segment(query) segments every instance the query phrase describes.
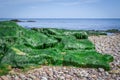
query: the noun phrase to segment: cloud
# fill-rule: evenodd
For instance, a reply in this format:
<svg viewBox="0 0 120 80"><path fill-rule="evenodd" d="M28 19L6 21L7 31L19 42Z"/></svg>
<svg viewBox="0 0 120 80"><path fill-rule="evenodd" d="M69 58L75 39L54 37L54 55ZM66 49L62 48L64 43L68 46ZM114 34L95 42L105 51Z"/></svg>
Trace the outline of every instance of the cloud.
<svg viewBox="0 0 120 80"><path fill-rule="evenodd" d="M17 6L15 7L20 6L29 6L42 5L46 4L49 5L53 5L66 6L71 6L80 5L84 4L82 5L87 4L95 3L100 1L102 0L0 0L0 7L5 7L14 6L12 7Z"/></svg>
<svg viewBox="0 0 120 80"><path fill-rule="evenodd" d="M37 3L44 3L54 1L52 0L0 0L0 5L10 5L17 4L15 5L20 4L24 4Z"/></svg>
<svg viewBox="0 0 120 80"><path fill-rule="evenodd" d="M74 3L72 4L81 3L92 3L100 1L101 0L0 0L0 4L15 4L28 3L28 4L31 3L49 3L47 2L52 3L68 3L69 4Z"/></svg>
<svg viewBox="0 0 120 80"><path fill-rule="evenodd" d="M81 3L75 2L69 2L67 3L58 3L59 5L70 6L79 5Z"/></svg>
<svg viewBox="0 0 120 80"><path fill-rule="evenodd" d="M84 0L84 3L92 3L99 2L101 0Z"/></svg>
<svg viewBox="0 0 120 80"><path fill-rule="evenodd" d="M99 2L101 0L57 0L56 3L61 5L68 6L72 6L76 5L87 4Z"/></svg>

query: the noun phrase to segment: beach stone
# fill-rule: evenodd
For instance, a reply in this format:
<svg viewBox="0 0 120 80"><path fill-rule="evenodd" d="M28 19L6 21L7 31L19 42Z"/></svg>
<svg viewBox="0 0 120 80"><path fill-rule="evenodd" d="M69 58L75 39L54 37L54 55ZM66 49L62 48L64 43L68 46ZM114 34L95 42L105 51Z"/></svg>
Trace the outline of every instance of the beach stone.
<svg viewBox="0 0 120 80"><path fill-rule="evenodd" d="M99 73L100 72L104 72L104 69L102 68L98 68Z"/></svg>
<svg viewBox="0 0 120 80"><path fill-rule="evenodd" d="M17 80L22 80L17 76L15 76L14 79Z"/></svg>
<svg viewBox="0 0 120 80"><path fill-rule="evenodd" d="M23 74L19 74L20 79L25 79L27 77Z"/></svg>
<svg viewBox="0 0 120 80"><path fill-rule="evenodd" d="M113 74L118 74L119 73L120 75L120 70L111 70L110 73Z"/></svg>
<svg viewBox="0 0 120 80"><path fill-rule="evenodd" d="M48 80L46 77L42 77L41 80Z"/></svg>
<svg viewBox="0 0 120 80"><path fill-rule="evenodd" d="M65 75L66 80L67 79L69 79L73 76L69 75Z"/></svg>
<svg viewBox="0 0 120 80"><path fill-rule="evenodd" d="M5 76L1 76L1 79L4 80L9 80L9 78Z"/></svg>
<svg viewBox="0 0 120 80"><path fill-rule="evenodd" d="M66 77L62 76L58 79L63 80L65 80L65 78Z"/></svg>
<svg viewBox="0 0 120 80"><path fill-rule="evenodd" d="M40 75L38 71L37 70L34 74L35 77L39 77L39 75Z"/></svg>
<svg viewBox="0 0 120 80"><path fill-rule="evenodd" d="M106 74L104 75L109 76L109 73L107 72L104 73Z"/></svg>
<svg viewBox="0 0 120 80"><path fill-rule="evenodd" d="M41 80L39 78L35 78L34 80Z"/></svg>
<svg viewBox="0 0 120 80"><path fill-rule="evenodd" d="M116 78L116 74L113 74L111 75L114 80Z"/></svg>
<svg viewBox="0 0 120 80"><path fill-rule="evenodd" d="M48 76L52 76L53 74L53 72L51 71L46 71L46 73Z"/></svg>
<svg viewBox="0 0 120 80"><path fill-rule="evenodd" d="M33 75L31 73L30 75L29 73L29 77L34 80L35 79L37 78Z"/></svg>
<svg viewBox="0 0 120 80"><path fill-rule="evenodd" d="M81 77L87 77L89 74L84 70L82 70L79 72Z"/></svg>
<svg viewBox="0 0 120 80"><path fill-rule="evenodd" d="M97 76L95 75L91 75L92 78L97 78Z"/></svg>
<svg viewBox="0 0 120 80"><path fill-rule="evenodd" d="M11 80L11 76L10 75L6 75L7 78L9 78L9 80Z"/></svg>

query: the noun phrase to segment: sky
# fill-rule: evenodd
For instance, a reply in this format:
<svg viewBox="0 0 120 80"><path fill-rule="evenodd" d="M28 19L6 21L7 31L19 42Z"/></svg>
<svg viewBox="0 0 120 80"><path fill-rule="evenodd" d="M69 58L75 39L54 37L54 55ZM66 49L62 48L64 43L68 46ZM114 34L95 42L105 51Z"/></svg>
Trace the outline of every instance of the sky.
<svg viewBox="0 0 120 80"><path fill-rule="evenodd" d="M120 0L0 0L0 18L120 18Z"/></svg>

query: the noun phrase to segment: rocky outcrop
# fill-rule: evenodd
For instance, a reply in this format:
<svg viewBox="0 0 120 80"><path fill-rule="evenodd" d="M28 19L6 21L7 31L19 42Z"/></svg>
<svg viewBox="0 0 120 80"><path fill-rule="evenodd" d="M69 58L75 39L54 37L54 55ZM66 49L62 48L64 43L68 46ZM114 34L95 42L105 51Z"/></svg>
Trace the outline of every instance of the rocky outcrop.
<svg viewBox="0 0 120 80"><path fill-rule="evenodd" d="M24 22L22 21L17 19L13 19L9 21L18 22Z"/></svg>

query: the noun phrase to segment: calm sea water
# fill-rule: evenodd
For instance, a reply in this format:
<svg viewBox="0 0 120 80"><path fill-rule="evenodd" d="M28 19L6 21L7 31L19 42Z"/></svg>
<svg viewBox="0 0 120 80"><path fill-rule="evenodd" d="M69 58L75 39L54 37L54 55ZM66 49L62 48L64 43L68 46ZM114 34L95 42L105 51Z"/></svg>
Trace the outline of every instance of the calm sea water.
<svg viewBox="0 0 120 80"><path fill-rule="evenodd" d="M56 28L65 29L80 30L102 30L115 29L119 29L120 31L120 19L86 19L72 18L74 19L70 18L65 19L67 18L43 18L45 19L39 18L20 18L18 19L26 22L19 22L18 23L18 24L24 27L31 28L33 27L38 28ZM0 18L0 21L9 20L11 20L11 18ZM36 21L34 22L27 22L29 20Z"/></svg>

